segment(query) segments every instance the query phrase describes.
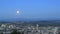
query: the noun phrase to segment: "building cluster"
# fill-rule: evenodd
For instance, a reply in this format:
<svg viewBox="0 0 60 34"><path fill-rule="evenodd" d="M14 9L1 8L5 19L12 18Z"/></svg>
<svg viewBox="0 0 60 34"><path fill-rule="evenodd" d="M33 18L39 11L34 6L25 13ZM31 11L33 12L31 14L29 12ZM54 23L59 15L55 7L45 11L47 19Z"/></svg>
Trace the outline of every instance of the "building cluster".
<svg viewBox="0 0 60 34"><path fill-rule="evenodd" d="M0 34L2 32L4 34L9 34L15 29L20 32L24 32L24 34L60 34L60 27L55 26L57 27L54 26L50 26L46 27L42 26L44 27L38 25L37 23L35 26L29 25L27 26L23 25L25 26L18 24L1 24L0 27Z"/></svg>

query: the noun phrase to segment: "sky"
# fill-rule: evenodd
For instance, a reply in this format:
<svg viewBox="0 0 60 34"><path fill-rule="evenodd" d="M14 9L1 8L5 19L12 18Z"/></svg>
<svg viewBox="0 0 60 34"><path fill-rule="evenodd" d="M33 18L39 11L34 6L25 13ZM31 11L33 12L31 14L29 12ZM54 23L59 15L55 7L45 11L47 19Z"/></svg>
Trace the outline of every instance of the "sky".
<svg viewBox="0 0 60 34"><path fill-rule="evenodd" d="M6 19L19 18L24 18L27 19L25 18L32 19L60 19L60 0L0 0L0 19ZM16 11L19 11L20 13L21 14L16 15Z"/></svg>

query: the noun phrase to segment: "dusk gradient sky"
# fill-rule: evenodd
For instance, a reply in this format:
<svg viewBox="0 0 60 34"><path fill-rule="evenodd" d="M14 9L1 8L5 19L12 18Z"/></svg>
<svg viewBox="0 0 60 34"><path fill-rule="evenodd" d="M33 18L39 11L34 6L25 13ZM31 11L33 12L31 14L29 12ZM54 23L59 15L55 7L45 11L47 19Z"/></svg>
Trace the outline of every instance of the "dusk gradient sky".
<svg viewBox="0 0 60 34"><path fill-rule="evenodd" d="M60 19L60 0L0 0L0 19L4 19L17 18L28 18L29 19L33 18L36 19L34 18L47 19ZM19 10L21 13L18 15L16 15L16 11Z"/></svg>

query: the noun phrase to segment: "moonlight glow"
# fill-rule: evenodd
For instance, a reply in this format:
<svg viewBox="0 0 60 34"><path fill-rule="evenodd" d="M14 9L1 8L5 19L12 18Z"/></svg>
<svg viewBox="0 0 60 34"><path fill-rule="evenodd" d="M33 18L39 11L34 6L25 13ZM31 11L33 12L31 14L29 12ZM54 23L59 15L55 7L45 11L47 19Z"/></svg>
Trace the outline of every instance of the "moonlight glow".
<svg viewBox="0 0 60 34"><path fill-rule="evenodd" d="M19 11L17 11L17 14L19 14Z"/></svg>
<svg viewBox="0 0 60 34"><path fill-rule="evenodd" d="M23 13L21 11L17 10L16 13L16 15L21 15Z"/></svg>

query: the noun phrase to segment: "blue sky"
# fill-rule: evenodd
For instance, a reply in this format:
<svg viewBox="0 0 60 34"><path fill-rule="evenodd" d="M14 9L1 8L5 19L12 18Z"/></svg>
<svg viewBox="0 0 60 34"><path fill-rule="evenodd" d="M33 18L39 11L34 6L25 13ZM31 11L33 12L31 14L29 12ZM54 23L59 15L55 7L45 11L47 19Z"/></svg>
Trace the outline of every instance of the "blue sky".
<svg viewBox="0 0 60 34"><path fill-rule="evenodd" d="M60 0L0 0L0 19L4 19L17 18L30 18L28 19L34 18L47 19L60 19ZM20 15L16 15L16 11L18 10L22 12Z"/></svg>

